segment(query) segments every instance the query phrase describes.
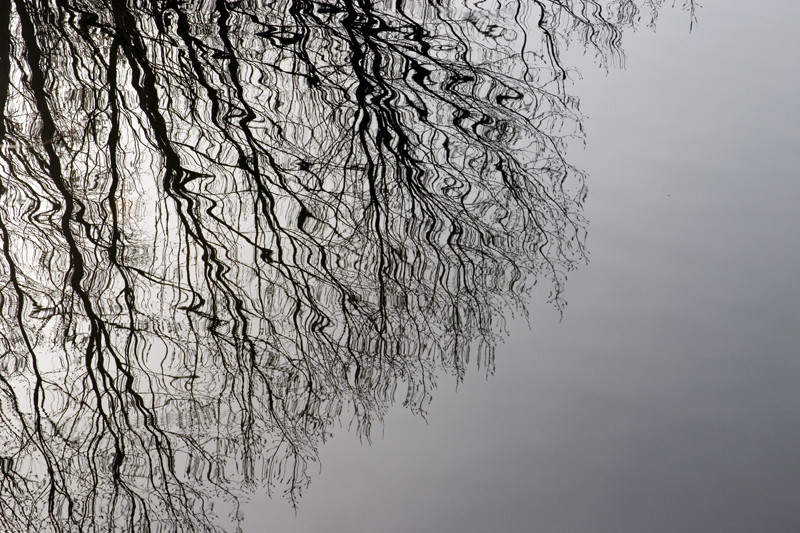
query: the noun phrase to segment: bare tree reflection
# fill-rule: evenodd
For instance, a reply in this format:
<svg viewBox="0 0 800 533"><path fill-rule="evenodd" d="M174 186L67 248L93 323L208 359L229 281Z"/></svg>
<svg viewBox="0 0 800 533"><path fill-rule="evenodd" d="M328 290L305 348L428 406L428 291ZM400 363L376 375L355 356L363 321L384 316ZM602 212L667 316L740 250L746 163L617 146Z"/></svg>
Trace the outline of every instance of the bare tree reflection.
<svg viewBox="0 0 800 533"><path fill-rule="evenodd" d="M559 51L567 40L577 40L606 58L619 54L620 30L640 16L633 1L436 2L333 0L163 2L67 0L0 0L0 78L0 239L0 495L0 527L10 531L213 531L215 514L235 512L237 494L265 483L296 499L308 482L308 466L333 423L348 420L365 435L398 396L413 410L425 409L439 372L460 378L470 362L491 370L495 335L502 332L503 309L517 308L535 281L546 282L558 307L566 273L583 259L583 177L564 158L564 143L581 132L576 102L566 94Z"/></svg>

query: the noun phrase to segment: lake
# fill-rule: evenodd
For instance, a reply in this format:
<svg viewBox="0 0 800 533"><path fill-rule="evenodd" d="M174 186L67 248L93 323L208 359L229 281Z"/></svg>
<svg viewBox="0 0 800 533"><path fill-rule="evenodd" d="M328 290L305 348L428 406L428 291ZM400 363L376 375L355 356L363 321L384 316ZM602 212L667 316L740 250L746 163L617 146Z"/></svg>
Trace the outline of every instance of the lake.
<svg viewBox="0 0 800 533"><path fill-rule="evenodd" d="M71 0L45 5L18 0L0 5L0 101L4 116L0 132L0 528L9 531L571 532L783 532L800 530L800 250L797 170L800 166L800 49L790 35L800 8L784 0L765 6L739 0L684 5L655 2L310 2L90 3Z"/></svg>

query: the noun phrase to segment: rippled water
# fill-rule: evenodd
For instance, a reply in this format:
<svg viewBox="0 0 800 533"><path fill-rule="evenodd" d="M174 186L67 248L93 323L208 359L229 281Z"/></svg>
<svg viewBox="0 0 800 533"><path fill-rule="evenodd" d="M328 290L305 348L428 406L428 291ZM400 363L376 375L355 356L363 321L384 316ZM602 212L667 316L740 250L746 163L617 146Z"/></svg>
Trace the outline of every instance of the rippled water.
<svg viewBox="0 0 800 533"><path fill-rule="evenodd" d="M0 396L1 524L8 531L293 531L403 531L482 531L560 531L643 530L721 531L718 521L672 522L658 505L637 500L634 488L654 485L620 482L619 469L642 468L638 455L649 448L656 459L688 447L684 435L727 420L701 397L675 421L653 406L694 396L671 385L716 369L737 369L712 349L707 356L670 341L676 360L645 341L746 324L726 315L741 302L718 300L715 322L684 300L679 312L654 288L667 271L692 288L708 269L696 257L734 233L727 223L707 234L727 211L708 218L714 195L686 193L722 185L713 170L699 182L678 179L700 165L681 140L644 131L623 165L581 160L581 142L592 127L578 107L578 65L589 81L583 109L624 59L621 43L669 11L683 41L703 32L707 11L626 0L522 3L217 2L148 4L130 1L30 3L2 3L0 19L9 21L0 36L0 174L1 180ZM682 247L656 231L631 231L631 203L661 212L686 240L701 231L695 248ZM609 280L642 277L652 278L627 288L651 295L647 305L622 293L601 294ZM625 116L648 87L644 87L609 100L610 116ZM425 418L449 439L413 454ZM682 271L657 254L643 264L642 249L689 254ZM798 376L788 352L800 345L783 342L762 354L767 362L779 357ZM479 478L457 482L440 468L466 461ZM792 502L800 493L781 476L753 477L754 487L772 480ZM597 342L577 356L558 342L558 334ZM393 481L400 493L421 495L395 519ZM613 176L637 168L637 153L650 158L641 182ZM777 505L773 524L792 524L789 507ZM674 438L676 446L639 447L640 440ZM593 209L584 169L599 181ZM592 491L572 482L571 457ZM607 154L632 138L611 132ZM591 409L563 409L567 392ZM783 420L796 436L797 411L787 408ZM565 427L600 455L562 438ZM731 174L727 186L746 194L748 183ZM376 440L375 450L344 439L348 435ZM676 171L662 181L652 158ZM677 329L652 322L687 315ZM564 413L578 418L566 426L546 420ZM637 512L624 511L617 498L639 501ZM619 128L641 128L642 118L628 116ZM623 308L640 318L608 323ZM535 311L530 335L520 329L529 310ZM726 136L702 138L702 153L720 154L708 139ZM663 423L643 426L637 408ZM501 473L486 469L504 449ZM776 428L768 424L761 435L768 448ZM679 204L647 203L651 192ZM503 378L504 356L519 380ZM393 445L412 455L379 455ZM664 379L651 382L648 368L663 372ZM414 468L439 474L403 477ZM577 329L588 300L596 305ZM709 443L724 440L722 431L708 434ZM463 518L482 508L483 521ZM450 392L465 378L468 391ZM656 468L655 479L676 479ZM533 397L520 390L552 391ZM797 268L797 254L783 259Z"/></svg>

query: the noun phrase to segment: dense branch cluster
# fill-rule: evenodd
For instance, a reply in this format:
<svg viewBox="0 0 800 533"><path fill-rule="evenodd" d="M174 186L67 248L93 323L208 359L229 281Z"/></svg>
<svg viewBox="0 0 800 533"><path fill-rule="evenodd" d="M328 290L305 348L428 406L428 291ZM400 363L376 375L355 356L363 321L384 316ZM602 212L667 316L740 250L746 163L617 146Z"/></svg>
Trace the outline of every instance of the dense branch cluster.
<svg viewBox="0 0 800 533"><path fill-rule="evenodd" d="M558 307L566 273L584 259L583 177L564 157L565 141L581 133L576 101L567 95L559 49L574 39L605 57L619 56L620 31L640 15L632 0L553 2L306 0L248 1L0 0L0 267L0 528L12 531L213 531L215 506L235 503L241 487L278 486L294 500L308 481L307 467L333 423L346 417L365 435L399 394L410 409L423 410L441 372L461 378L470 359L491 370L495 335L502 331L503 309L521 306L533 282L548 283Z"/></svg>

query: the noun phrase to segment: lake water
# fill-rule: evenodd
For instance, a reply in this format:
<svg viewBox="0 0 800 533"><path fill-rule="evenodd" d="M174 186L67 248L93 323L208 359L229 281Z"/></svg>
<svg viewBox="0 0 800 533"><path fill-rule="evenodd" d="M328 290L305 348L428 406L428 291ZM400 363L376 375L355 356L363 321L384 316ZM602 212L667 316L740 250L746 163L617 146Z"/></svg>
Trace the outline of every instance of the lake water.
<svg viewBox="0 0 800 533"><path fill-rule="evenodd" d="M0 20L9 19L0 54L0 102L5 102L0 163L2 241L0 393L0 531L125 531L364 532L565 532L800 532L800 233L800 103L800 48L791 35L800 10L794 2L708 1L696 10L661 4L654 25L648 8L612 27L602 23L635 4L571 1L572 14L543 1L547 13L560 15L548 50L533 6L473 4L251 3L166 4L158 11L117 0L102 9L75 1L38 9L20 0L0 7Z"/></svg>

